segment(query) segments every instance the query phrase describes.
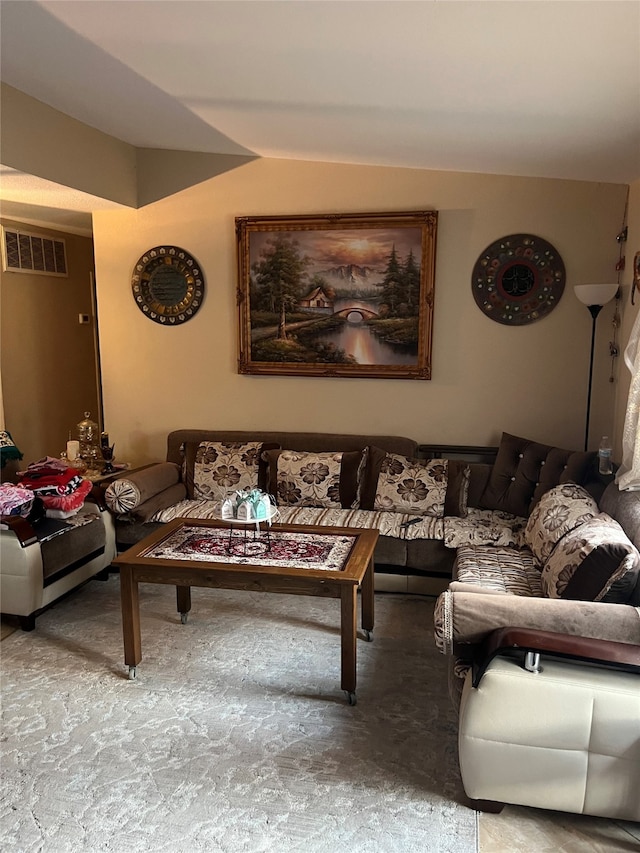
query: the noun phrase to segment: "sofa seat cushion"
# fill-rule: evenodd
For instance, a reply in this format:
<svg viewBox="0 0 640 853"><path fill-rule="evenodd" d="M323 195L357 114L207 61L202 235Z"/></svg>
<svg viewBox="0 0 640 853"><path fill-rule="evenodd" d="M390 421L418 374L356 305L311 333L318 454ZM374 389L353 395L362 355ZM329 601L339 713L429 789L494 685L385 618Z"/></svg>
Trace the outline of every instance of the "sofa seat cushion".
<svg viewBox="0 0 640 853"><path fill-rule="evenodd" d="M286 508L280 508L279 522L291 524L316 524L322 526L365 528L374 528L379 530L381 535L404 539L443 539L443 520L429 517L422 517L416 523L406 524L416 517L405 513L369 510L342 510L296 507Z"/></svg>
<svg viewBox="0 0 640 853"><path fill-rule="evenodd" d="M219 501L191 499L187 498L166 508L161 509L152 516L150 522L169 522L179 517L183 517L205 519L215 519L220 518L221 506Z"/></svg>
<svg viewBox="0 0 640 853"><path fill-rule="evenodd" d="M499 510L485 510L469 507L465 518L449 517L444 517L444 544L449 548L457 548L469 545L487 546L524 547L524 536L527 520Z"/></svg>
<svg viewBox="0 0 640 853"><path fill-rule="evenodd" d="M523 549L468 545L458 549L454 570L456 579L460 582L514 595L532 597L543 597L540 572L530 551Z"/></svg>
<svg viewBox="0 0 640 853"><path fill-rule="evenodd" d="M378 529L381 535L402 539L443 539L443 520L426 517L421 518L417 523L403 526L414 517L403 513L311 507L278 507L277 522L289 524L311 524L323 526L349 527L371 529ZM212 501L187 499L157 513L152 517L151 522L167 522L179 517L213 519L221 517L219 503Z"/></svg>

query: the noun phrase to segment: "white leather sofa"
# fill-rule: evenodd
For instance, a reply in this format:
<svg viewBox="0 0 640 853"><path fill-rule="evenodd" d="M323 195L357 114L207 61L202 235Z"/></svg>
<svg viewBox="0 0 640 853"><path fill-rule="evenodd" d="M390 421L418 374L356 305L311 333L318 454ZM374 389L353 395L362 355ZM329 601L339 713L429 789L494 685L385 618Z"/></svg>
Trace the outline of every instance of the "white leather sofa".
<svg viewBox="0 0 640 853"><path fill-rule="evenodd" d="M18 516L3 516L0 532L0 608L3 614L17 616L24 631L35 628L35 618L41 610L71 590L98 574L107 571L116 553L114 524L109 513L88 500L79 511L76 520L77 524L60 522L53 523L46 519L32 523Z"/></svg>
<svg viewBox="0 0 640 853"><path fill-rule="evenodd" d="M508 803L640 822L640 651L625 644L591 640L578 643L556 642L556 635L533 631L519 631L509 638L505 632L503 650L489 660L483 671L470 671L465 679L459 711L459 763L466 795L486 809L488 803Z"/></svg>

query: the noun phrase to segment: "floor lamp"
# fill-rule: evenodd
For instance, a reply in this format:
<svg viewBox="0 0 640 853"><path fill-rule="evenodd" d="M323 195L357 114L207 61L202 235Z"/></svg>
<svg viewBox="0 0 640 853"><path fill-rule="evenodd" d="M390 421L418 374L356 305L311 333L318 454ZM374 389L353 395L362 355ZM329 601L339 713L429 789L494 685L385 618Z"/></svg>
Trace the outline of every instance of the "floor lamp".
<svg viewBox="0 0 640 853"><path fill-rule="evenodd" d="M583 284L574 286L574 292L579 301L587 306L592 318L592 326L589 373L585 431L584 450L588 451L589 428L592 384L596 321L598 315L602 307L615 297L618 287L618 283L609 284Z"/></svg>

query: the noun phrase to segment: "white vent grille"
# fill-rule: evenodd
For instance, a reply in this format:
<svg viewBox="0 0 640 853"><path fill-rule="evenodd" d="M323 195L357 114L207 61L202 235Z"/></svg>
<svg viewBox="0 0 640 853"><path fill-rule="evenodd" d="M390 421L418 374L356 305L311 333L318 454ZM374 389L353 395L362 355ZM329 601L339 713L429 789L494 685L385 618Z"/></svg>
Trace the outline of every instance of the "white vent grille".
<svg viewBox="0 0 640 853"><path fill-rule="evenodd" d="M2 252L3 258L3 269L6 271L32 273L68 277L65 240L61 239L55 239L40 234L3 228Z"/></svg>

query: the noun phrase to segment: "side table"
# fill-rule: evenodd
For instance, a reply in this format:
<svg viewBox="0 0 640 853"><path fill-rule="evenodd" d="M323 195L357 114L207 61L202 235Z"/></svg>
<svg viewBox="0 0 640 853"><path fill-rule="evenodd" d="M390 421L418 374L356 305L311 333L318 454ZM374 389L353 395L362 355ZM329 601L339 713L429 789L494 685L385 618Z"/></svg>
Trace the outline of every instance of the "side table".
<svg viewBox="0 0 640 853"><path fill-rule="evenodd" d="M94 485L104 483L108 483L120 477L148 468L152 463L134 467L130 467L130 463L126 463L126 467L122 468L119 468L108 474L103 474L98 471L87 470L83 475L85 479L89 479Z"/></svg>

